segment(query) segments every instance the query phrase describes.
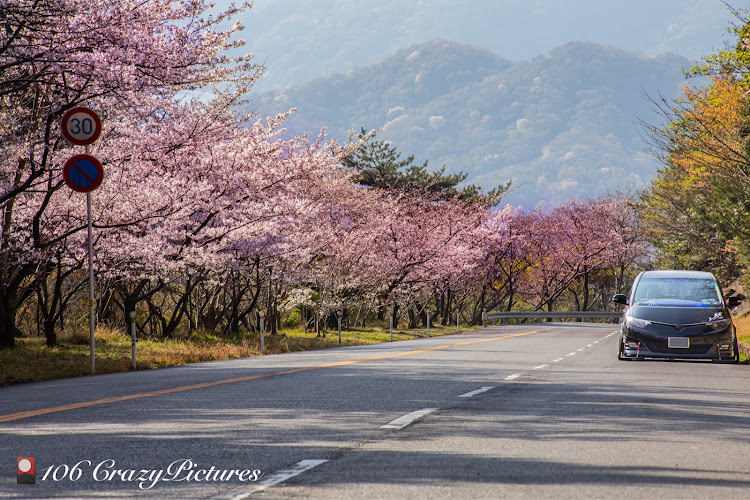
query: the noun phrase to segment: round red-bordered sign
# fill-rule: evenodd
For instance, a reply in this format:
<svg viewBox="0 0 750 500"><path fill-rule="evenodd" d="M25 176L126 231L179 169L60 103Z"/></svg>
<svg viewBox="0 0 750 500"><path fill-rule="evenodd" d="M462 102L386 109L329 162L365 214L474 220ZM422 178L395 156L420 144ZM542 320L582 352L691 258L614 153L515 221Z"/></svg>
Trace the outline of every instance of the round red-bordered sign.
<svg viewBox="0 0 750 500"><path fill-rule="evenodd" d="M84 146L89 145L96 141L101 133L102 125L101 121L97 113L90 109L85 107L75 107L64 114L61 124L62 135L70 142L75 145Z"/></svg>
<svg viewBox="0 0 750 500"><path fill-rule="evenodd" d="M80 154L72 157L66 162L63 168L63 178L66 184L73 190L79 192L89 192L95 190L103 182L104 172L101 163L93 156L84 154Z"/></svg>

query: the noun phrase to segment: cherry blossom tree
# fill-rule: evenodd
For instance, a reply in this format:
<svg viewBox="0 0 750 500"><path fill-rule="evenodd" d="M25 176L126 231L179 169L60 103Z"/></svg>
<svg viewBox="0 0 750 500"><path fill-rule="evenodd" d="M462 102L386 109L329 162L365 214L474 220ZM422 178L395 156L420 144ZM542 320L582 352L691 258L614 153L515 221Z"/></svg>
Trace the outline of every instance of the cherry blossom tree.
<svg viewBox="0 0 750 500"><path fill-rule="evenodd" d="M437 286L446 281L453 281L457 276L473 267L476 257L481 252L476 232L487 214L483 204L454 199L434 202L429 196L421 197L414 194L400 194L385 193L382 199L384 207L380 214L381 218L377 225L381 228L380 236L370 264L382 278L381 290L386 302L416 305L418 314Z"/></svg>
<svg viewBox="0 0 750 500"><path fill-rule="evenodd" d="M528 233L527 228L531 227L535 220L535 214L525 212L515 207L508 205L502 209L490 211L480 234L483 253L482 258L477 266L478 282L476 287L479 291L478 303L473 314L474 320L482 310L496 309L504 304L503 309L510 311L518 299L522 278L531 264L526 248Z"/></svg>
<svg viewBox="0 0 750 500"><path fill-rule="evenodd" d="M139 322L153 334L172 335L184 324L234 331L253 328L253 315L264 310L274 333L284 313L299 303L310 303L323 319L337 309L383 310L386 305L409 312L413 325L433 300L443 318L474 300L473 319L480 308L513 307L523 298L535 308L552 307L568 290L588 308L590 280L608 272L620 282L645 249L632 213L620 198L575 201L544 213L492 208L503 189L487 196L454 187L461 177L427 173L425 165L408 170L410 182L364 185L349 163L369 135L342 146L324 136L287 138L284 133L285 114L268 118L236 115L235 108L261 72L248 55L231 59L224 52L243 43L235 37L241 26L219 29L248 3L211 17L205 0L19 0L0 11L4 29L0 44L0 213L0 348L13 346L18 308L35 297L48 343L55 344L54 330L79 285L78 274L87 253L86 210L81 196L65 188L59 170L75 149L60 137L59 122L65 111L77 105L91 106L102 116L105 131L90 151L105 165L105 181L94 194L95 255L100 297L99 314L122 325L131 310L141 311ZM210 89L212 97L193 98Z"/></svg>
<svg viewBox="0 0 750 500"><path fill-rule="evenodd" d="M59 135L59 122L64 112L77 105L86 104L100 112L107 129L100 141L103 148L125 136L121 126L137 129L167 114L169 104L189 92L212 84L229 83L232 88L226 92L244 93L258 76L259 70L247 56L230 59L223 54L226 49L242 44L232 36L242 27L237 24L226 30L216 32L216 26L249 4L230 9L215 17L206 16L208 4L201 0L161 0L116 2L80 0L22 0L3 6L3 35L0 43L0 67L3 73L0 88L0 115L3 126L0 142L0 208L3 222L0 237L0 347L13 346L17 308L33 292L35 279L43 279L56 246L83 229L62 196L56 196L62 185L59 169L73 150Z"/></svg>
<svg viewBox="0 0 750 500"><path fill-rule="evenodd" d="M336 195L353 186L340 168L340 160L355 144L343 148L321 135L312 142L304 137L281 139L283 115L266 121L250 116L245 127L228 113L216 114L213 105L202 106L194 105L173 110L170 116L178 119L152 126L154 137L135 136L128 151L132 153L120 174L123 182L110 184L100 195L112 201L102 208L100 224L104 229L99 257L106 274L135 291L120 289L125 314L140 300L148 300L166 283L180 282L182 291L171 301L177 305L168 321L150 301L150 313L159 316L163 333L171 334L186 310L192 289L203 279L222 280L237 273L259 273L262 267L267 279L275 275L289 277L289 272L279 273L278 268L290 269L305 261L319 231L316 226L320 219L336 210ZM257 306L260 284L257 278L252 286L242 286L232 295L227 323L232 330ZM119 224L123 211L120 197L123 186L128 187L127 213L160 214L135 223ZM239 307L246 294L254 290L249 306ZM142 185L150 186L149 190L137 189Z"/></svg>
<svg viewBox="0 0 750 500"><path fill-rule="evenodd" d="M603 273L623 275L626 268L646 254L646 246L633 211L628 205L625 196L580 200L575 200L546 212L536 212L523 237L526 255L530 264L524 276L524 291L537 309L544 307L551 311L556 301L567 292L572 292L577 309L586 310L590 307L590 286L592 279Z"/></svg>

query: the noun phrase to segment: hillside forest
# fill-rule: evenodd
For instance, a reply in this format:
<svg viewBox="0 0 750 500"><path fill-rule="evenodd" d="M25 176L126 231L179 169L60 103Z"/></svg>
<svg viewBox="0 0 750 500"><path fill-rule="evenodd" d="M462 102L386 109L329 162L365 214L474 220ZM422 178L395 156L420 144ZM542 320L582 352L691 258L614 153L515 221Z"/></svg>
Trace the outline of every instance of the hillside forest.
<svg viewBox="0 0 750 500"><path fill-rule="evenodd" d="M379 139L391 142L401 150L434 167L467 174L467 181L487 189L510 180L514 186L503 201L516 205L550 208L575 198L600 196L627 187L638 190L651 178L658 165L645 146L639 120L660 120L647 96L678 97L686 82L684 71L696 63L674 54L648 57L592 42L569 42L529 61L511 61L480 47L447 40L431 40L405 48L381 62L250 97L246 109L271 115L295 109L284 124L290 134L313 134L325 126L328 136L345 141L350 130L377 129ZM689 83L702 83L696 75Z"/></svg>

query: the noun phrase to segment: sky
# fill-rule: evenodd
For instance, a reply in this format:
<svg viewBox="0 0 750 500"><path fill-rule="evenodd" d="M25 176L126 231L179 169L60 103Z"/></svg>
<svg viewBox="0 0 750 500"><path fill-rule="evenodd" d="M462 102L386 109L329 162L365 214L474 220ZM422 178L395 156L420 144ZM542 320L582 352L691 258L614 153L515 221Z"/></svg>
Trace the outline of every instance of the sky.
<svg viewBox="0 0 750 500"><path fill-rule="evenodd" d="M727 39L727 29L734 18L722 0L341 0L254 0L253 8L238 17L246 27L241 36L247 43L244 51L253 53L257 61L267 66L266 76L255 87L260 90L291 85L336 73L344 73L357 67L382 61L399 50L420 42L440 38L475 44L515 61L532 59L568 42L582 40L610 44L622 49L648 55L671 52L697 60L722 47ZM231 0L214 0L217 8L225 7Z"/></svg>

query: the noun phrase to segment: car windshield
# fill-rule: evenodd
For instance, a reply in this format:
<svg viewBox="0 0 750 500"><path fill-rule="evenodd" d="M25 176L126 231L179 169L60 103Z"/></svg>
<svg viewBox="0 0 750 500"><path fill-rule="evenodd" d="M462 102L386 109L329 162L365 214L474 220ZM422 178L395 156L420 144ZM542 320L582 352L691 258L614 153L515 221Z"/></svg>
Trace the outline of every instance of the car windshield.
<svg viewBox="0 0 750 500"><path fill-rule="evenodd" d="M715 281L710 279L668 278L642 278L638 283L633 302L643 305L664 306L707 307L716 306L721 303L718 287Z"/></svg>

